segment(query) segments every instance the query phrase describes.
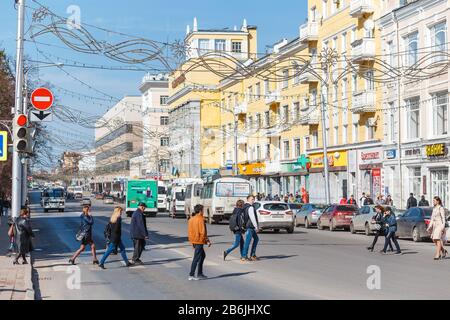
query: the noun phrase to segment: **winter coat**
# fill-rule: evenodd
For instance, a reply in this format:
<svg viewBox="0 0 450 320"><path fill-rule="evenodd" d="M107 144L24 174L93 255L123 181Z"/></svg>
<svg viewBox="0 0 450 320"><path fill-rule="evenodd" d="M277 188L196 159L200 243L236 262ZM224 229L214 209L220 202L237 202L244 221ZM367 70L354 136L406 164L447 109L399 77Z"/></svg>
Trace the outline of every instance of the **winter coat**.
<svg viewBox="0 0 450 320"><path fill-rule="evenodd" d="M132 239L140 239L142 240L148 237L148 232L146 224L146 221L144 216L140 209L138 209L133 213L130 226L130 234Z"/></svg>
<svg viewBox="0 0 450 320"><path fill-rule="evenodd" d="M188 226L188 238L191 244L195 245L196 244L207 244L208 241L207 230L204 218L202 214L196 214L196 215L189 219Z"/></svg>
<svg viewBox="0 0 450 320"><path fill-rule="evenodd" d="M111 233L110 242L116 244L114 245L118 245L121 241L121 232L122 220L120 216L115 223L111 223Z"/></svg>
<svg viewBox="0 0 450 320"><path fill-rule="evenodd" d="M18 250L18 254L26 254L33 251L33 247L31 238L34 236L29 218L25 218L19 217L15 223L15 240Z"/></svg>

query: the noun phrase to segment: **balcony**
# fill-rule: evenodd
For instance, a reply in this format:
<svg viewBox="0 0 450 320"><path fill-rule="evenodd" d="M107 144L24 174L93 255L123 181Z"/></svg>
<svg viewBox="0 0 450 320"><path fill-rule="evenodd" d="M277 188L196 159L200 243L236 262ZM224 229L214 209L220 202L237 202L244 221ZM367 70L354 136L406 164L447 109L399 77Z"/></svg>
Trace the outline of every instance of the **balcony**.
<svg viewBox="0 0 450 320"><path fill-rule="evenodd" d="M372 0L351 0L350 5L350 15L355 18L359 18L363 16L365 14L370 14L374 13L375 8Z"/></svg>
<svg viewBox="0 0 450 320"><path fill-rule="evenodd" d="M279 91L274 91L265 96L265 104L271 105L271 104L275 103L279 103L281 101L281 97Z"/></svg>
<svg viewBox="0 0 450 320"><path fill-rule="evenodd" d="M312 112L309 111L302 113L299 119L299 123L302 125L318 125L319 123L320 118L319 117L319 113L317 110Z"/></svg>
<svg viewBox="0 0 450 320"><path fill-rule="evenodd" d="M273 138L280 137L283 130L282 127L278 126L272 128L270 128L266 130L266 137L271 138Z"/></svg>
<svg viewBox="0 0 450 320"><path fill-rule="evenodd" d="M309 22L300 26L300 34L299 38L301 42L312 41L317 41L318 39L318 23L316 22Z"/></svg>
<svg viewBox="0 0 450 320"><path fill-rule="evenodd" d="M373 38L363 38L361 39L356 41L352 43L352 62L355 63L361 63L367 61L373 61L375 57L375 39Z"/></svg>
<svg viewBox="0 0 450 320"><path fill-rule="evenodd" d="M237 105L236 105L234 109L234 113L237 115L241 114L245 114L247 113L247 109L248 105L247 102L242 102Z"/></svg>
<svg viewBox="0 0 450 320"><path fill-rule="evenodd" d="M299 76L299 80L301 84L317 83L318 81L318 80L315 76L310 73L304 73L306 74L302 74Z"/></svg>
<svg viewBox="0 0 450 320"><path fill-rule="evenodd" d="M363 92L358 92L354 94L353 95L353 102L350 110L354 113L357 113L362 114L360 113L374 112L376 111L375 100L375 92L373 91L361 91Z"/></svg>

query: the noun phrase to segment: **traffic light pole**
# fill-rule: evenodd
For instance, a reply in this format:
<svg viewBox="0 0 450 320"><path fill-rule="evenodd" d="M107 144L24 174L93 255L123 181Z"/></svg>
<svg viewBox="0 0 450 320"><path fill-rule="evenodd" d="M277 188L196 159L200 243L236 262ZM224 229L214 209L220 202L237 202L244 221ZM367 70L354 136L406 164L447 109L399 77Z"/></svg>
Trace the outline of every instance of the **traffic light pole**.
<svg viewBox="0 0 450 320"><path fill-rule="evenodd" d="M16 64L15 103L14 114L17 118L18 115L23 113L23 69L24 33L25 0L17 0L18 8L18 20L17 41ZM22 163L18 151L14 145L13 149L12 166L12 178L11 201L11 214L13 218L18 217L21 206L21 202L22 198L21 194L22 188L21 189ZM13 120L13 133L17 124Z"/></svg>

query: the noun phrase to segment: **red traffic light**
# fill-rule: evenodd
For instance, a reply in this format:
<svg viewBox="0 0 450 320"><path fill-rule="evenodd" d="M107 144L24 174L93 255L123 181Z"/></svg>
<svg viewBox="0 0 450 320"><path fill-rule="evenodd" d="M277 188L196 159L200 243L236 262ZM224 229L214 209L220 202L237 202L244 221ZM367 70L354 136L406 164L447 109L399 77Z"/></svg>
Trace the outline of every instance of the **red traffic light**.
<svg viewBox="0 0 450 320"><path fill-rule="evenodd" d="M26 125L28 120L26 115L22 114L18 116L16 121L18 126L24 126Z"/></svg>

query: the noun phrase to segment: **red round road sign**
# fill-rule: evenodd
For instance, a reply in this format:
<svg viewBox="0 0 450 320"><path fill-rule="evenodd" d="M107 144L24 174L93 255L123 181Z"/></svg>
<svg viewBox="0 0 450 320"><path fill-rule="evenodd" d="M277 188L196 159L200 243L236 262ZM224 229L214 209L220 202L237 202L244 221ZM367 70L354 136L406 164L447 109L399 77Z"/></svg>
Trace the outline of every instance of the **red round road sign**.
<svg viewBox="0 0 450 320"><path fill-rule="evenodd" d="M36 88L38 89L34 90L31 96L31 102L33 106L37 109L41 111L44 111L48 109L52 106L53 102L53 95L51 91L49 89L45 88Z"/></svg>

